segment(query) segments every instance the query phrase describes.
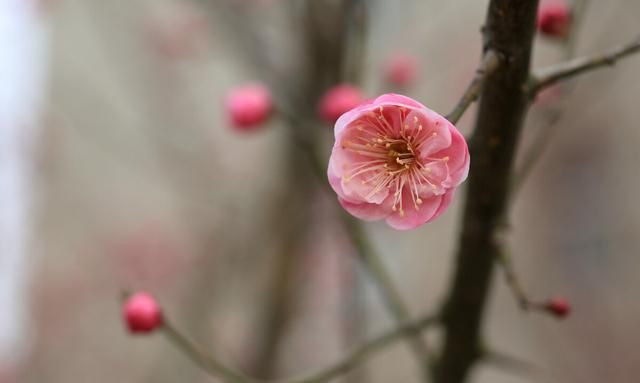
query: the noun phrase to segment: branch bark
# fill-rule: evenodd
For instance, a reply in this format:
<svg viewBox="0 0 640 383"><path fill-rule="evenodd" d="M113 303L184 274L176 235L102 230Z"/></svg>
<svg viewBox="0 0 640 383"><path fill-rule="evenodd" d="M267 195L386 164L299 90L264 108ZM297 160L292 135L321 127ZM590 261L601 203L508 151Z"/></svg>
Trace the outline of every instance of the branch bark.
<svg viewBox="0 0 640 383"><path fill-rule="evenodd" d="M475 361L480 357L481 331L484 313L494 268L494 261L497 250L495 234L499 228L507 208L510 175L513 166L515 151L526 112L528 100L526 90L538 0L491 0L488 11L485 32L485 52L493 49L504 57L504 62L499 69L485 80L481 95L480 104L476 125L470 148L472 158L463 224L457 257L457 261L444 314L445 339L443 351L436 370L436 382L441 383L463 383Z"/></svg>
<svg viewBox="0 0 640 383"><path fill-rule="evenodd" d="M532 97L541 90L556 83L590 71L608 66L613 66L617 61L634 53L640 52L640 37L638 37L630 42L619 46L607 52L590 57L584 57L578 58L540 70L536 75L533 82L530 86L530 93Z"/></svg>

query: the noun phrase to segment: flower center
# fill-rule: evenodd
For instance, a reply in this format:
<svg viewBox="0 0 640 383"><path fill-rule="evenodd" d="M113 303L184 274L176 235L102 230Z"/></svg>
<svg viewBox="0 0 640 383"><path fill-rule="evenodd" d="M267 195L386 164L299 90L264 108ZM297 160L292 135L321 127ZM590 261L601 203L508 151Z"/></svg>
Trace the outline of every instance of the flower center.
<svg viewBox="0 0 640 383"><path fill-rule="evenodd" d="M407 170L412 164L416 162L414 153L412 148L410 144L405 141L400 142L390 142L385 145L386 148L388 145L388 153L387 168L391 171ZM397 140L390 140L393 141L399 141Z"/></svg>

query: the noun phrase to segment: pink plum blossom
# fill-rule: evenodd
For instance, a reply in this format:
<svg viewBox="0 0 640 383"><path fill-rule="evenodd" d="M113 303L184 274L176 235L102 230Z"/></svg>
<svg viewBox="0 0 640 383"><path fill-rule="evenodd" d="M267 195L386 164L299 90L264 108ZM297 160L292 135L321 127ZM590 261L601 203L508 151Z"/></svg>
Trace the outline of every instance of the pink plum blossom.
<svg viewBox="0 0 640 383"><path fill-rule="evenodd" d="M332 124L344 113L354 108L364 101L364 97L360 89L350 84L340 84L328 89L319 101L318 112L321 119Z"/></svg>
<svg viewBox="0 0 640 383"><path fill-rule="evenodd" d="M269 117L273 109L273 102L271 94L267 87L261 84L249 84L232 89L228 94L225 101L225 108L230 124L238 130L247 131L253 130L265 122Z"/></svg>
<svg viewBox="0 0 640 383"><path fill-rule="evenodd" d="M405 87L415 82L417 75L417 69L418 65L415 57L405 54L396 54L388 58L385 64L384 71L386 81L391 84L402 87Z"/></svg>
<svg viewBox="0 0 640 383"><path fill-rule="evenodd" d="M539 7L537 21L537 27L540 32L541 33L549 37L558 38L564 38L569 33L571 21L571 11L569 6L562 0L550 0L542 3Z"/></svg>
<svg viewBox="0 0 640 383"><path fill-rule="evenodd" d="M446 119L413 99L397 94L385 94L342 115L335 124L335 142L329 162L328 177L341 205L355 217L365 220L384 220L392 227L399 230L413 229L433 220L442 214L450 203L456 189L467 177L470 159L467 144L461 133Z"/></svg>

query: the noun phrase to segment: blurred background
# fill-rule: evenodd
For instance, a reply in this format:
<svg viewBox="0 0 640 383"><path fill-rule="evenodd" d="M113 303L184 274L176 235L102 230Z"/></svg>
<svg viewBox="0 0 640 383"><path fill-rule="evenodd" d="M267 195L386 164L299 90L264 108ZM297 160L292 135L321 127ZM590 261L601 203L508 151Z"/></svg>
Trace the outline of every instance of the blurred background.
<svg viewBox="0 0 640 383"><path fill-rule="evenodd" d="M368 98L389 91L403 92L444 115L452 108L475 71L481 52L481 34L487 1L383 0L356 1L324 0L0 0L0 223L0 382L214 382L160 336L132 337L122 325L120 299L122 290L146 290L157 296L176 325L228 363L268 380L313 371L339 359L350 347L393 326L368 278L359 270L348 241L336 221L335 196L325 193L300 165L302 155L292 148L291 130L319 132L315 137L330 150L332 126L315 118L317 97L332 84L347 81L360 85ZM495 280L487 321L488 345L535 365L534 376L482 364L474 370L472 382L634 382L640 374L639 288L640 177L637 170L637 148L640 143L640 57L632 57L609 69L603 69L542 94L529 113L522 148L535 141L542 130L551 131L542 158L514 203L512 237L515 266L527 291L534 297L565 295L576 309L565 321L520 311L501 277ZM453 261L462 194L443 218L410 232L397 232L378 222L366 226L415 316L433 310L444 296ZM595 53L638 36L640 2L632 0L590 1L575 37L575 55ZM257 131L241 132L231 127L224 111L224 95L234 86L261 81L269 86L281 111ZM399 341L344 378L344 382L417 382L416 366L405 344ZM407 85L390 84L384 73L390 58L410 55L417 63L417 77ZM535 67L566 60L567 45L537 37L534 63ZM471 109L458 126L469 133L475 113Z"/></svg>

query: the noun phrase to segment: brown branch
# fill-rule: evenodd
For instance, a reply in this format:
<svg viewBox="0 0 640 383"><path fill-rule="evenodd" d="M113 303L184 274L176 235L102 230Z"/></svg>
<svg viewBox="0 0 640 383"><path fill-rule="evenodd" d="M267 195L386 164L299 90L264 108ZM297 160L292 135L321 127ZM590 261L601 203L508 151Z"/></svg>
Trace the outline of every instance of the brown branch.
<svg viewBox="0 0 640 383"><path fill-rule="evenodd" d="M494 49L504 57L504 65L485 79L482 89L476 127L470 147L472 159L462 229L455 268L443 318L445 333L443 351L436 370L436 383L459 383L464 382L473 364L480 358L481 330L486 303L492 279L497 248L494 237L507 210L510 177L516 150L528 103L528 95L524 91L528 76L537 5L538 0L490 0L485 30L485 50Z"/></svg>
<svg viewBox="0 0 640 383"><path fill-rule="evenodd" d="M506 229L497 229L494 240L497 248L496 255L496 260L501 267L506 282L518 304L523 310L527 310L535 305L531 299L528 296L521 284L513 265L510 252L505 237L506 233Z"/></svg>
<svg viewBox="0 0 640 383"><path fill-rule="evenodd" d="M471 104L478 99L485 79L498 69L500 65L500 56L495 50L489 49L483 56L481 63L477 69L474 77L468 86L463 95L454 108L446 117L451 123L456 124Z"/></svg>
<svg viewBox="0 0 640 383"><path fill-rule="evenodd" d="M406 336L416 336L423 330L438 323L440 317L436 314L428 314L416 320L407 322L396 328L373 338L355 349L340 361L330 366L308 376L284 381L290 383L322 383L327 382L348 372L365 361L375 353ZM166 322L162 329L167 338L193 362L211 375L230 383L258 383L259 381L227 366L223 363L205 352L170 324Z"/></svg>
<svg viewBox="0 0 640 383"><path fill-rule="evenodd" d="M607 52L595 56L578 58L537 71L529 87L529 93L532 98L536 93L545 88L556 83L590 71L608 66L613 66L617 61L640 51L640 37L636 37L633 41L619 46Z"/></svg>

